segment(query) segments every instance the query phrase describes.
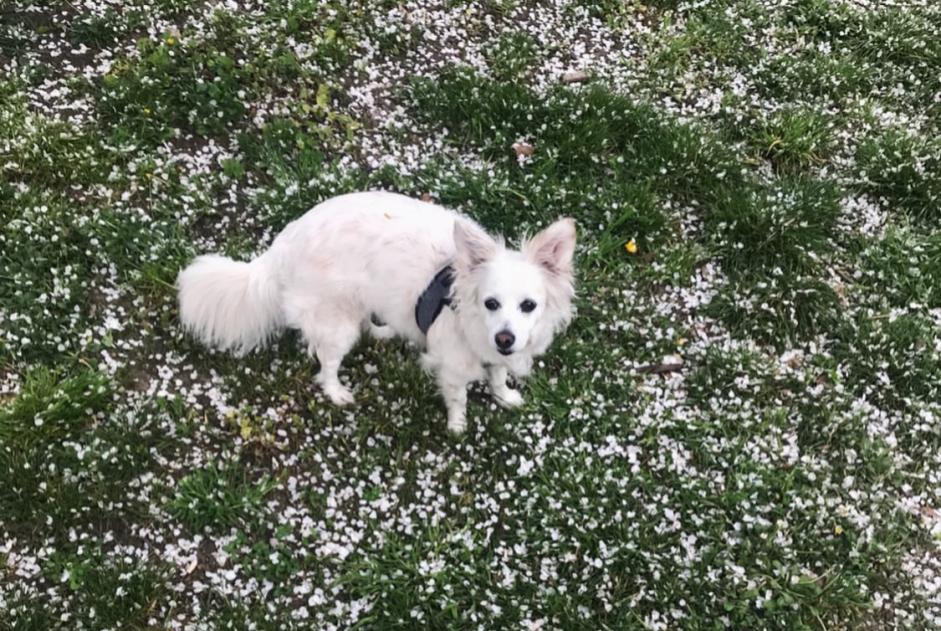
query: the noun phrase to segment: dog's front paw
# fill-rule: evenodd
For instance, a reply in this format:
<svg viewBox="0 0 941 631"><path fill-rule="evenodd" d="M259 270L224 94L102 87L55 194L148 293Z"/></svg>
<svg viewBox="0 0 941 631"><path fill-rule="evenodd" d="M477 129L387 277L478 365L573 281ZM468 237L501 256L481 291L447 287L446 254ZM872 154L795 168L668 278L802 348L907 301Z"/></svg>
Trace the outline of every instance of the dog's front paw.
<svg viewBox="0 0 941 631"><path fill-rule="evenodd" d="M355 401L354 397L351 391L347 388L338 384L333 385L324 386L324 392L333 404L339 407L350 405Z"/></svg>
<svg viewBox="0 0 941 631"><path fill-rule="evenodd" d="M462 435L466 430L466 416L462 413L459 414L455 413L448 413L447 428L450 433L456 436Z"/></svg>
<svg viewBox="0 0 941 631"><path fill-rule="evenodd" d="M494 397L498 404L505 408L509 409L518 407L523 404L524 400L523 397L519 391L508 387L505 387L500 390L494 392Z"/></svg>

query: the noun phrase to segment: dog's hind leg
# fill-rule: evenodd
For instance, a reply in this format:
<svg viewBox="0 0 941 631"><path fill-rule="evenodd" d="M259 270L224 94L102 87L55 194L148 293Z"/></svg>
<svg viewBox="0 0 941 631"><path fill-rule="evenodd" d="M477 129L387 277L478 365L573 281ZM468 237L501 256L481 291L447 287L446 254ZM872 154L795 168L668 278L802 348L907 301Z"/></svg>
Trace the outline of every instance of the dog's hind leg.
<svg viewBox="0 0 941 631"><path fill-rule="evenodd" d="M354 398L350 390L340 382L338 374L343 358L352 348L360 335L360 325L357 320L348 318L343 314L318 312L309 314L302 323L301 330L308 342L309 352L317 357L320 364L320 370L316 379L329 399L337 406L343 406L353 403Z"/></svg>

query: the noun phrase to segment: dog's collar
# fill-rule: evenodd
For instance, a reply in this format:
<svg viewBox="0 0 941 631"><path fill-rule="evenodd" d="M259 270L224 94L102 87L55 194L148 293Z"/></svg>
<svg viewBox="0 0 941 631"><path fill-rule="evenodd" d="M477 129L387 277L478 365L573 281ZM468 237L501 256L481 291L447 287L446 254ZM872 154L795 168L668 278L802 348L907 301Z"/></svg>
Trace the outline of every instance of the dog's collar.
<svg viewBox="0 0 941 631"><path fill-rule="evenodd" d="M445 305L453 307L451 295L451 289L454 279L454 271L452 266L448 265L439 271L428 286L418 298L415 309L416 323L423 334L427 334L428 330L437 318Z"/></svg>

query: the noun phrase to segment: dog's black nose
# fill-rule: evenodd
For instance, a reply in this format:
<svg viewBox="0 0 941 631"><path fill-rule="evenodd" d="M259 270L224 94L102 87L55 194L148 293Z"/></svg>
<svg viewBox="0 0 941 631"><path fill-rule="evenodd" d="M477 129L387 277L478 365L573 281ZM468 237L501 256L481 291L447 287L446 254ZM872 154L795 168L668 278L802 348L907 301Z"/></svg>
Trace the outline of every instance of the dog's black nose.
<svg viewBox="0 0 941 631"><path fill-rule="evenodd" d="M515 341L515 336L509 331L504 330L499 332L495 335L495 341L499 350L504 351L510 349L513 345Z"/></svg>

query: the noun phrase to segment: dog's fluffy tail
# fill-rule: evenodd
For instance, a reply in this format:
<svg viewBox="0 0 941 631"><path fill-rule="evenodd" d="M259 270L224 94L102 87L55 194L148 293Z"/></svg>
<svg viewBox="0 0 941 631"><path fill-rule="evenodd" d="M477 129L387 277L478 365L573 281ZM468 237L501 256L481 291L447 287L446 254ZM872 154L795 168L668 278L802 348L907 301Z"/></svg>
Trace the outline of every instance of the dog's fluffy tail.
<svg viewBox="0 0 941 631"><path fill-rule="evenodd" d="M180 273L177 281L180 317L182 325L207 345L242 354L265 343L283 324L280 289L273 259L270 251L248 263L235 261L221 255L206 255L198 257Z"/></svg>

